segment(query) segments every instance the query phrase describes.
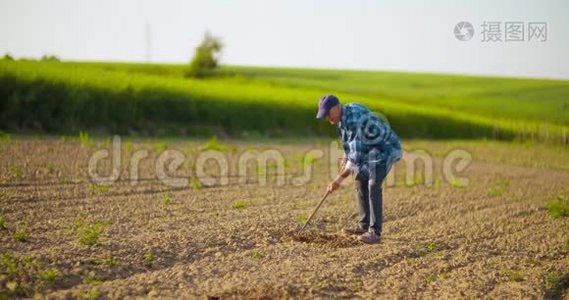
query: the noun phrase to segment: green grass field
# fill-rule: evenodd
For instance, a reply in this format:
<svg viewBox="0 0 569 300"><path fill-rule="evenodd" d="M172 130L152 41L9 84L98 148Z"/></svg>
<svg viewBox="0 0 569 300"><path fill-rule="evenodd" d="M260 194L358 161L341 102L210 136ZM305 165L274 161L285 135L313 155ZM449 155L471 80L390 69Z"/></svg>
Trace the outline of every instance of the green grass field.
<svg viewBox="0 0 569 300"><path fill-rule="evenodd" d="M317 101L323 94L334 93L345 102L360 102L383 114L403 138L479 138L542 141L565 144L569 142L569 81L385 72L224 66L219 71L219 76L201 80L184 78L185 65L169 65L106 63L67 63L3 60L0 64L0 129L7 131L32 131L52 133L75 133L82 130L109 133L129 133L163 135L199 135L204 136L224 134L239 136L332 135L334 128L314 119Z"/></svg>

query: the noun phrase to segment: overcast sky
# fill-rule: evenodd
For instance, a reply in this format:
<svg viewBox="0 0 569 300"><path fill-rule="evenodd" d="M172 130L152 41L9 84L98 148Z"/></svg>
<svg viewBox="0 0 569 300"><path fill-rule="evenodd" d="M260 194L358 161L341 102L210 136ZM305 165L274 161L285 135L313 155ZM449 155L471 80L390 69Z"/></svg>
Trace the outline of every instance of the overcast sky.
<svg viewBox="0 0 569 300"><path fill-rule="evenodd" d="M225 45L222 57L223 64L362 69L558 78L569 79L569 1L565 0L484 0L480 1L434 0L395 1L363 0L293 0L279 1L257 0L160 1L110 0L0 0L0 54L9 53L16 57L39 57L44 54L54 54L65 60L113 61L184 63L189 60L195 47L207 29L222 39ZM483 42L483 22L502 22L499 27L502 42ZM524 30L523 41L505 41L505 22L520 21ZM455 25L461 21L468 21L473 25L474 35L469 41L459 41L454 34ZM529 22L547 22L547 41L541 35L529 40Z"/></svg>

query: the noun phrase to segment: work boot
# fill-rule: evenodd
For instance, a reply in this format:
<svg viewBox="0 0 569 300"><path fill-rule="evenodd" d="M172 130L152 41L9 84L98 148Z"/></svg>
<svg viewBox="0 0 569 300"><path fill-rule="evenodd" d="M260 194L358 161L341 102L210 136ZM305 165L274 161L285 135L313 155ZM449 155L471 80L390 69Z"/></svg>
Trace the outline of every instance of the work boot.
<svg viewBox="0 0 569 300"><path fill-rule="evenodd" d="M381 239L381 235L372 230L369 231L363 234L359 237L359 240L363 242L368 244L372 244L379 243Z"/></svg>
<svg viewBox="0 0 569 300"><path fill-rule="evenodd" d="M360 225L356 225L352 227L345 228L342 230L344 234L351 235L361 235L367 232L368 230L368 229L363 227Z"/></svg>

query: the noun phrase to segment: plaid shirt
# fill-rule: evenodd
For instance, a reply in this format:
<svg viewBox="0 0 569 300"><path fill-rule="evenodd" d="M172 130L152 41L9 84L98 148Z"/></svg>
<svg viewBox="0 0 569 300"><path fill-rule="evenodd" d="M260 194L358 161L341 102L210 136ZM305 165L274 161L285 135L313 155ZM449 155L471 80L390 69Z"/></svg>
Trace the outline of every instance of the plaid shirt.
<svg viewBox="0 0 569 300"><path fill-rule="evenodd" d="M389 166L396 161L401 160L402 154L399 138L386 122L382 120L374 113L364 106L356 103L352 103L341 106L342 114L340 122L338 122L338 131L343 143L343 148L349 162L355 172L363 172L367 175L371 166L374 166L379 164Z"/></svg>

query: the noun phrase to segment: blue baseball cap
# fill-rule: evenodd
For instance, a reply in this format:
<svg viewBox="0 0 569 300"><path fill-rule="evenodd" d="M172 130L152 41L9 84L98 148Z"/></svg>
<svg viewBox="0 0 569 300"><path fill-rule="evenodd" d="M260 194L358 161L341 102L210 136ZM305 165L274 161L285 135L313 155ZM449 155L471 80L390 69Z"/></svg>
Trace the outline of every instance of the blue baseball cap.
<svg viewBox="0 0 569 300"><path fill-rule="evenodd" d="M326 117L328 115L331 108L339 104L339 100L336 96L332 95L326 95L319 100L318 109L318 111L316 117L317 119L321 119Z"/></svg>

